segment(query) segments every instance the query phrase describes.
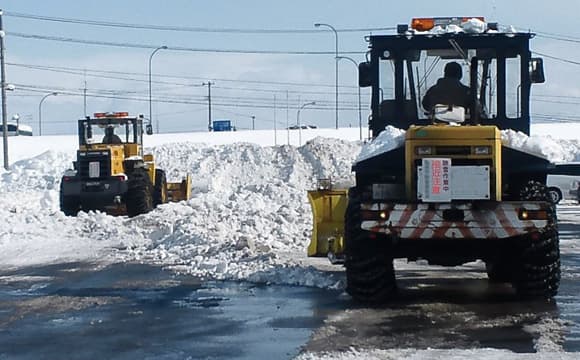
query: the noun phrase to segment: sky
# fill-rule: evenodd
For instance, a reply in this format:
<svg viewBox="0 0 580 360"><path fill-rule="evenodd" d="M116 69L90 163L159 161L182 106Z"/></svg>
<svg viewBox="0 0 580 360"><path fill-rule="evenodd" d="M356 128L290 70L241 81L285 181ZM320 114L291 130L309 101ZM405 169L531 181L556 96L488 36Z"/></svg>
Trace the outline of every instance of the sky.
<svg viewBox="0 0 580 360"><path fill-rule="evenodd" d="M367 1L361 4L346 0L273 2L255 0L210 2L175 0L161 4L157 1L52 1L48 2L8 0L3 2L6 58L6 81L16 87L7 94L7 113L9 120L16 114L37 133L41 119L43 134L67 134L76 132L76 120L94 112L122 111L149 116L148 63L153 50L161 46L169 47L158 51L151 59L151 92L153 125L162 133L189 131L206 131L208 124L208 87L201 84L211 82L212 120L231 119L238 129L263 129L282 128L297 122L331 128L335 126L335 37L328 27L314 28L316 22L329 24L338 30L339 53L358 62L363 61L369 29L382 29L410 22L410 18L422 16L484 16L489 20L539 32L567 36L571 41L556 40L545 36L537 36L531 44L534 51L573 61L580 57L580 29L574 28L576 3L571 0L550 2L510 1L469 1L405 2ZM576 103L580 97L580 65L545 57L547 82L534 88L532 111L540 121L551 117L569 120L579 119ZM350 61L340 61L339 66L339 127L359 126L356 69ZM174 27L189 31L143 29L97 26L70 22L71 19L89 21ZM362 88L362 121L364 127L368 113L369 91ZM324 54L272 54L272 52L324 52ZM251 32L238 30L289 30L285 32ZM29 15L65 21L31 19ZM297 109L314 100L315 105L306 105L299 115ZM109 44L94 45L85 43L97 42Z"/></svg>

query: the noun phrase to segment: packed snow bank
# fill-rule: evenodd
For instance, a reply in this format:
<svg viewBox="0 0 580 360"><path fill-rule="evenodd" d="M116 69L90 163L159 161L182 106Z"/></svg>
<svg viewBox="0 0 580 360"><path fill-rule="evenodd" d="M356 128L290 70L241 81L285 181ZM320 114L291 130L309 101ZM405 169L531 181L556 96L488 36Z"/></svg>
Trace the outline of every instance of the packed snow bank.
<svg viewBox="0 0 580 360"><path fill-rule="evenodd" d="M74 159L76 142L69 144L71 151L61 151L62 144L49 137L36 138L35 147L29 146L29 155L12 164L10 170L0 172L0 215L4 221L0 225L0 267L18 267L66 261L87 261L114 262L137 261L166 265L176 270L204 278L246 280L259 282L327 287L341 287L343 278L340 273L322 272L310 266L312 262L306 260L306 249L311 237L312 219L306 191L315 188L318 178L331 178L335 182L350 183L354 181L351 166L358 154L374 154L382 149L400 146L404 132L391 127L361 152L358 129L351 129L347 139L320 137L318 130L308 130L310 141L302 146L286 145L269 146L272 134L261 133L269 140L232 143L229 137L221 144L209 145L215 134L202 134L209 139L206 143L192 141L196 137L186 134L151 147L160 167L166 170L169 180L178 180L188 172L192 177L193 195L189 201L162 205L151 213L132 218L110 216L96 212L82 213L77 217L66 217L59 211L58 196L61 175ZM538 137L532 141L512 133L510 142L543 149L553 158L564 159L578 158L578 140L559 141ZM237 132L238 141L246 140L243 132ZM19 151L24 156L26 150L23 146Z"/></svg>
<svg viewBox="0 0 580 360"><path fill-rule="evenodd" d="M89 260L94 261L142 261L166 265L202 278L243 280L324 287L339 287L341 279L301 264L309 241L312 222L306 191L315 187L319 178L330 178L338 182L353 182L350 167L361 146L358 142L317 137L300 147L288 146L264 147L249 143L214 146L184 142L162 145L152 149L160 167L166 170L169 180L177 180L187 173L192 176L193 196L189 201L163 205L151 213L133 218L115 217L96 212L82 213L76 218L65 217L58 209L58 190L61 172L72 162L72 155L50 151L33 158L19 161L13 165L11 171L1 174L0 216L7 219L0 227L0 263L4 266L25 266L57 261Z"/></svg>

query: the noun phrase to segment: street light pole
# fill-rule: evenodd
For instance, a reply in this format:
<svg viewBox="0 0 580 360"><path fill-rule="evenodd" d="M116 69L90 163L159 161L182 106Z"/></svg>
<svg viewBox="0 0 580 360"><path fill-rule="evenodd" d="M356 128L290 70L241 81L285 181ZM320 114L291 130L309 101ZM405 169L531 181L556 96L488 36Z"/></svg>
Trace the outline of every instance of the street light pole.
<svg viewBox="0 0 580 360"><path fill-rule="evenodd" d="M58 95L58 92L53 92L48 94L47 94L44 96L42 98L39 103L39 136L43 135L42 134L42 113L41 108L42 110L42 104L45 99L50 96L54 96Z"/></svg>
<svg viewBox="0 0 580 360"><path fill-rule="evenodd" d="M297 113L297 124L299 132L299 147L301 144L301 126L299 118L300 118L300 114L301 110L307 106L316 104L315 101L314 101L303 104L298 110Z"/></svg>
<svg viewBox="0 0 580 360"><path fill-rule="evenodd" d="M327 27L333 31L335 35L335 99L336 122L335 126L337 130L339 126L339 76L338 65L339 49L338 51L339 46L338 33L332 25L323 23L317 23L313 26L318 27L322 26Z"/></svg>
<svg viewBox="0 0 580 360"><path fill-rule="evenodd" d="M357 80L358 98L358 108L359 122L359 126L360 140L364 139L363 138L362 123L361 97L361 93L360 86L358 86L358 82ZM353 59L349 57L345 56L338 56L337 60L339 60L343 59L348 60L354 64L358 75L358 66L357 62Z"/></svg>
<svg viewBox="0 0 580 360"><path fill-rule="evenodd" d="M2 20L3 10L0 9L0 65L1 79L0 83L1 89L2 124L3 138L3 159L4 167L7 171L9 167L8 154L8 132L7 119L6 92L5 69L5 58L4 39L5 33L4 33Z"/></svg>
<svg viewBox="0 0 580 360"><path fill-rule="evenodd" d="M150 54L149 59L148 75L149 91L149 117L150 125L152 122L152 73L151 75L152 59L153 57L156 52L163 49L167 49L167 46L161 46L157 48ZM159 121L157 118L156 125L156 133L159 133Z"/></svg>
<svg viewBox="0 0 580 360"><path fill-rule="evenodd" d="M205 82L202 83L202 86L208 86L208 131L212 132L212 118L211 99L211 86L215 84L214 82L208 81L207 83Z"/></svg>

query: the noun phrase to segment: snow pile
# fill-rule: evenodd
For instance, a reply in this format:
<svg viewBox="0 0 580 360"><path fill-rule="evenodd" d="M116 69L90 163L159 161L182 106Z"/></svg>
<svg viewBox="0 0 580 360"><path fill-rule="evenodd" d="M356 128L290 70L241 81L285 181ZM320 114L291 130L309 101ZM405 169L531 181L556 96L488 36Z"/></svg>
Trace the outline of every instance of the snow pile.
<svg viewBox="0 0 580 360"><path fill-rule="evenodd" d="M552 162L563 162L576 161L580 159L580 145L578 141L570 140L554 139L550 137L534 135L528 137L527 135L521 132L517 132L512 130L501 130L502 143L506 146L510 147L514 149L545 157Z"/></svg>
<svg viewBox="0 0 580 360"><path fill-rule="evenodd" d="M50 152L13 164L11 171L1 174L0 216L7 219L0 227L0 262L5 266L22 266L54 261L72 261L76 259L96 261L143 261L165 265L203 278L245 280L261 282L326 287L341 287L340 278L300 264L305 259L312 228L311 210L307 198L307 190L315 188L319 178L331 178L335 182L352 183L351 165L360 148L360 143L336 139L315 138L301 147L287 146L267 147L246 143L211 146L184 142L162 145L152 149L160 168L166 169L169 181L177 181L188 172L192 177L193 195L189 201L164 205L152 212L135 218L113 217L97 212L82 213L77 217L68 218L58 211L58 187L62 171L70 166L71 154Z"/></svg>
<svg viewBox="0 0 580 360"><path fill-rule="evenodd" d="M338 286L338 280L325 275L317 275L317 270L299 267L296 259L304 259L312 225L311 212L305 191L315 188L318 177L352 182L350 168L354 156L359 150L359 144L342 140L316 138L299 148L289 146L261 147L252 143L210 147L198 147L185 144L172 144L159 147L154 151L162 168L167 169L169 178L174 178L188 168L194 185L192 198L187 202L163 205L154 212L134 219L144 229L149 229L147 235L152 241L145 247L133 249L122 255L127 259L146 260L173 266L178 270L206 278L225 279L248 279L252 281L330 287Z"/></svg>
<svg viewBox="0 0 580 360"><path fill-rule="evenodd" d="M404 145L405 135L406 131L388 125L374 140L364 145L355 162L359 162L364 160L400 147Z"/></svg>
<svg viewBox="0 0 580 360"><path fill-rule="evenodd" d="M68 168L72 167L72 163L75 153L68 154L52 151L46 151L40 155L32 158L19 161L11 165L10 171L0 174L1 179L0 184L0 191L4 192L25 191L29 189L42 190L58 189L55 184L60 183L60 179L64 171Z"/></svg>
<svg viewBox="0 0 580 360"><path fill-rule="evenodd" d="M351 184L355 181L350 167L359 154L358 161L403 145L404 131L389 127L378 138L362 147L360 142L312 136L310 141L302 146L263 146L253 143L210 145L174 138L179 142L160 144L151 148L160 167L166 170L169 181L179 181L187 172L192 176L193 194L191 200L163 205L151 213L132 218L110 216L96 212L82 213L77 217L65 217L58 209L58 193L60 178L65 169L70 168L75 153L50 150L64 144L37 138L37 146L28 150L33 154L40 149L50 149L34 157L24 158L11 166L10 171L0 171L0 215L4 221L0 225L0 264L5 267L68 261L140 261L160 264L204 278L246 280L259 282L327 287L340 287L343 275L320 271L312 267L313 262L306 259L306 249L311 237L312 217L306 191L315 188L319 178L331 178L334 183ZM504 132L504 141L512 146L542 153L553 159L577 159L580 152L577 140L559 141L541 137L526 138L523 134ZM352 129L353 138L358 138L358 129Z"/></svg>

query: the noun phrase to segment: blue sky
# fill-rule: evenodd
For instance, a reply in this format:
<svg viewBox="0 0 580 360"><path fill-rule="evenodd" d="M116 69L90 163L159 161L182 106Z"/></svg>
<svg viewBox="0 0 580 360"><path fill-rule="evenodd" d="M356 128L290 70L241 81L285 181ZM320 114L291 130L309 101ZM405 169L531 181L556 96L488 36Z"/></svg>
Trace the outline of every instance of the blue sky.
<svg viewBox="0 0 580 360"><path fill-rule="evenodd" d="M334 34L327 30L313 28L316 21L331 24L337 29L359 29L392 27L418 16L484 16L490 20L533 30L580 37L580 31L575 24L577 3L571 0L550 2L516 1L418 1L405 3L385 1L257 1L126 1L36 1L8 0L3 2L7 67L7 82L16 84L16 90L8 94L8 117L16 113L37 132L40 100L46 94L56 91L60 94L45 99L42 104L43 134L70 133L76 130L76 120L84 115L83 87L87 88L87 113L106 111L126 111L148 115L148 58L155 46L232 50L313 51L334 52ZM200 86L202 82L212 80L213 119L232 119L240 129L251 127L251 116L255 116L255 128L272 128L275 115L279 128L296 121L296 108L311 100L318 104L302 111L301 121L324 127L334 127L334 60L332 55L294 55L230 54L167 50L160 50L153 58L152 70L153 116L162 132L201 130L207 128L207 87ZM22 14L123 23L220 29L269 29L312 30L312 32L287 34L263 34L168 31L104 27L26 19L9 14ZM534 92L551 96L563 96L580 97L579 80L580 66L546 59L547 82ZM339 70L341 108L339 122L341 126L358 125L355 69L352 63L341 62ZM580 59L580 44L537 37L532 44L534 50L570 60ZM340 32L339 37L340 52L361 52L348 55L361 62L366 46L363 32ZM127 48L30 39L10 33L60 37L84 40L147 45L152 48ZM564 116L578 113L575 105L551 102L537 105L543 111ZM51 70L32 69L23 65L48 66ZM363 102L368 103L368 92L364 89Z"/></svg>

